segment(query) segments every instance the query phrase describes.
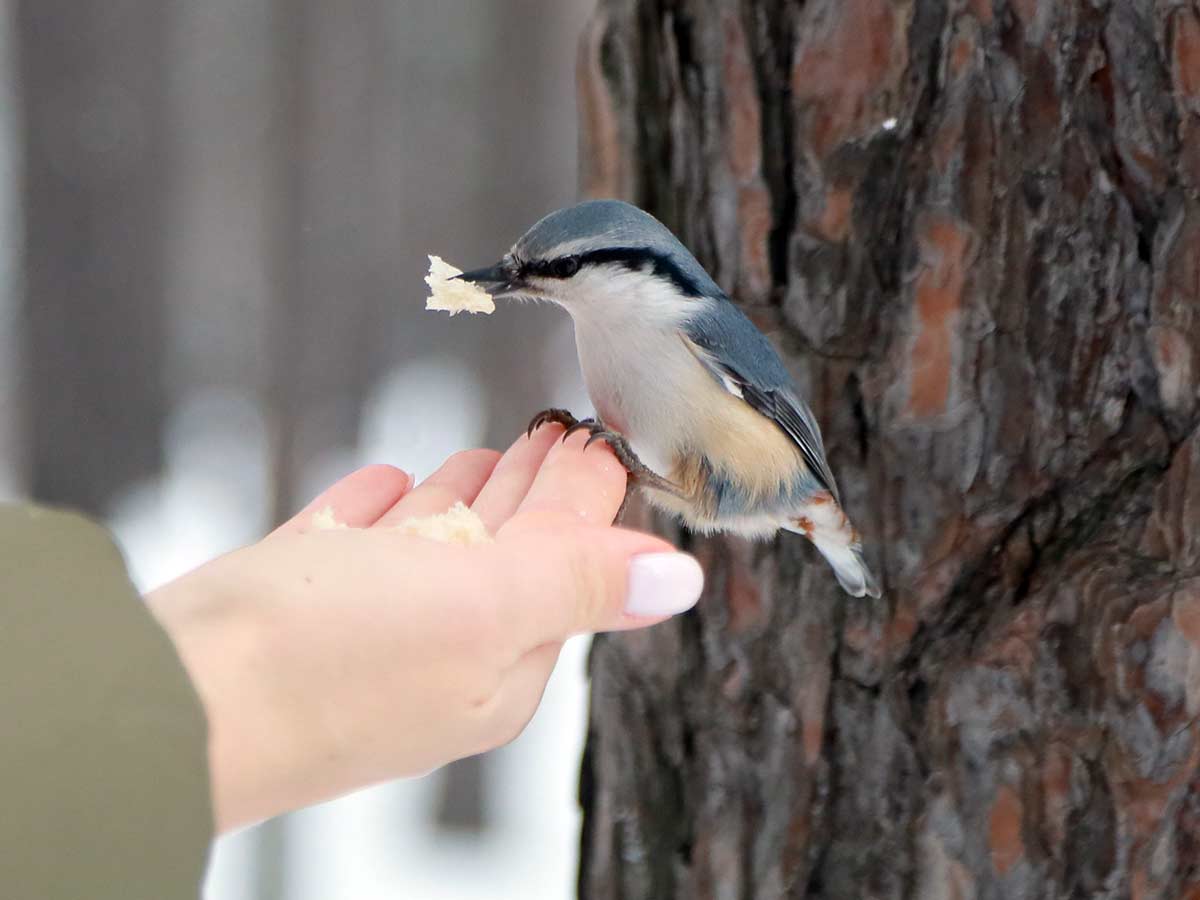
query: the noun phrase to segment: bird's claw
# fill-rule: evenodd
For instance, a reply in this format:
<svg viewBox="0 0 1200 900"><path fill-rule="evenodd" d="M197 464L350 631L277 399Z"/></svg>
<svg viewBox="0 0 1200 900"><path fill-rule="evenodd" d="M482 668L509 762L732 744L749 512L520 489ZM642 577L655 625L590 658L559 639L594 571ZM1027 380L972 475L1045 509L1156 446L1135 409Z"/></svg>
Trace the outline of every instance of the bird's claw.
<svg viewBox="0 0 1200 900"><path fill-rule="evenodd" d="M575 426L579 421L574 415L565 409L551 408L542 411L535 415L530 422L527 429L527 437L531 437L538 428L547 423L558 423L569 429Z"/></svg>
<svg viewBox="0 0 1200 900"><path fill-rule="evenodd" d="M613 433L605 430L601 430L597 431L592 431L584 445L584 451L595 442L599 440L603 440L607 441L614 436Z"/></svg>
<svg viewBox="0 0 1200 900"><path fill-rule="evenodd" d="M607 428L602 421L592 418L587 418L578 421L567 428L562 438L563 442L574 433L586 430L589 434L583 449L585 450L597 441L605 441L613 449L614 453L632 475L635 468L643 468L640 462L633 453L624 436Z"/></svg>
<svg viewBox="0 0 1200 900"><path fill-rule="evenodd" d="M566 428L561 440L565 440L578 431L588 430L589 436L584 446L585 450L597 441L605 441L628 474L631 489L634 484L678 495L680 490L672 483L642 463L623 434L611 430L601 421L594 418L578 419L566 409L551 408L544 410L533 417L527 430L528 437L543 424L552 423L562 424Z"/></svg>
<svg viewBox="0 0 1200 900"><path fill-rule="evenodd" d="M564 442L573 434L582 430L588 430L590 434L594 436L598 429L604 429L594 418L587 418L582 420L578 420L566 428L562 438Z"/></svg>
<svg viewBox="0 0 1200 900"><path fill-rule="evenodd" d="M615 439L619 438L623 441L623 437L607 430L605 426L595 418L578 419L571 413L565 409L551 408L540 412L533 417L527 429L527 437L531 437L534 431L543 425L549 423L557 423L565 427L561 440L565 442L570 436L581 430L587 430L590 436L585 444L585 449L597 440L606 439L610 436Z"/></svg>
<svg viewBox="0 0 1200 900"><path fill-rule="evenodd" d="M592 422L588 420L590 424L580 423L575 428L585 427L591 432L585 444L584 450L596 441L604 441L628 473L630 484L655 489L673 494L678 494L678 487L645 465L636 454L625 435L609 429L600 421Z"/></svg>

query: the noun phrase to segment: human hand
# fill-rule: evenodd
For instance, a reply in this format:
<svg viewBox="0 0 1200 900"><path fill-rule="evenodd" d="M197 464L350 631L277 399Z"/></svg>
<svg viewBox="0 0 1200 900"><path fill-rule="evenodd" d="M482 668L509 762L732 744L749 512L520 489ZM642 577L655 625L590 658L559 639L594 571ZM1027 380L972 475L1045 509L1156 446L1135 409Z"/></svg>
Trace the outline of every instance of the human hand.
<svg viewBox="0 0 1200 900"><path fill-rule="evenodd" d="M535 711L564 640L577 633L646 626L693 606L704 581L697 562L656 537L610 526L626 490L624 470L604 445L583 452L584 434L560 442L562 428L551 424L516 442L503 457L488 449L459 453L414 490L406 473L383 465L360 470L330 488L301 513L263 540L203 566L148 596L148 603L172 637L204 703L210 727L209 754L216 823L220 832L384 780L421 774L459 758L497 747L519 735ZM391 527L406 519L444 512L458 500L470 505L496 537L492 543L463 546L403 535ZM353 530L315 530L312 515L327 506Z"/></svg>

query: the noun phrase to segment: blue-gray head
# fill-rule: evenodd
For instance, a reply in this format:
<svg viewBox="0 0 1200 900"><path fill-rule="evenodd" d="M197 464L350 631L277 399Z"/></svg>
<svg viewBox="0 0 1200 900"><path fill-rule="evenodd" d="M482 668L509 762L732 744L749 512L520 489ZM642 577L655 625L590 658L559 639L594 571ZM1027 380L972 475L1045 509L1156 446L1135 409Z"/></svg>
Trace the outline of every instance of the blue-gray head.
<svg viewBox="0 0 1200 900"><path fill-rule="evenodd" d="M576 315L586 305L605 304L620 296L636 303L651 295L660 298L672 296L693 298L721 296L721 291L682 243L657 219L634 206L618 200L594 200L556 211L536 223L497 265L459 276L480 285L496 296L525 296L559 303Z"/></svg>

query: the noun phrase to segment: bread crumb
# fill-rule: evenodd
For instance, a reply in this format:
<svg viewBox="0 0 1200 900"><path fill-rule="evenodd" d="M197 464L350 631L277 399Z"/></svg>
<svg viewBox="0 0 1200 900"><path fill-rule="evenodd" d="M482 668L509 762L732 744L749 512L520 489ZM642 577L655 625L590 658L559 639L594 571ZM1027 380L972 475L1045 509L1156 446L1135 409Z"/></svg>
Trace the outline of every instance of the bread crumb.
<svg viewBox="0 0 1200 900"><path fill-rule="evenodd" d="M463 272L436 256L429 255L430 265L429 273L424 279L431 291L431 295L426 302L426 310L447 311L452 316L462 312L491 314L495 309L495 304L491 296L484 290L469 282L451 279Z"/></svg>
<svg viewBox="0 0 1200 900"><path fill-rule="evenodd" d="M403 521L391 529L400 533L447 543L457 543L466 545L489 543L493 540L482 520L460 500L445 513L424 517L413 517ZM353 530L348 525L337 520L332 506L327 506L312 515L312 527L318 531L341 530Z"/></svg>
<svg viewBox="0 0 1200 900"><path fill-rule="evenodd" d="M312 524L315 529L320 530L346 530L350 527L344 523L337 521L332 506L327 506L312 515Z"/></svg>
<svg viewBox="0 0 1200 900"><path fill-rule="evenodd" d="M448 543L457 543L468 545L492 542L492 538L483 522L475 513L459 500L447 513L419 518L410 518L396 526L396 530L406 534Z"/></svg>

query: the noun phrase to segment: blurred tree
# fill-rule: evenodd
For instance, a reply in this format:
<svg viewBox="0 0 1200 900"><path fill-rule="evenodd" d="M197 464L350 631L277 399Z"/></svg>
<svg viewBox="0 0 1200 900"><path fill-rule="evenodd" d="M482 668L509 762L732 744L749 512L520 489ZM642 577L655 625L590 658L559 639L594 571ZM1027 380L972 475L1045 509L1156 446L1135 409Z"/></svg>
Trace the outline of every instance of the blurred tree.
<svg viewBox="0 0 1200 900"><path fill-rule="evenodd" d="M370 142L366 140L374 107L368 81L376 23L377 0L353 0L338 4L288 0L276 3L277 83L275 146L279 154L273 196L274 274L269 333L273 365L269 403L276 447L273 471L276 480L274 521L282 521L307 499L298 495L302 467L323 452L354 442L359 422L359 405L380 368L364 351L379 318L367 286L370 244L362 235L369 228Z"/></svg>
<svg viewBox="0 0 1200 900"><path fill-rule="evenodd" d="M757 547L733 540L690 540L710 576L699 612L648 632L600 638L592 655L593 700L581 795L586 809L580 889L585 898L823 898L1200 897L1200 435L1196 434L1200 328L1200 15L1192 2L1048 0L677 0L603 0L580 48L586 188L631 198L672 225L737 301L778 340L824 427L833 467L887 586L880 602L847 599L805 542L787 535Z"/></svg>
<svg viewBox="0 0 1200 900"><path fill-rule="evenodd" d="M120 489L159 470L166 405L163 379L164 181L165 177L164 38L169 5L124 2L102 3L67 0L15 0L23 171L24 248L23 275L28 317L30 448L33 494L41 500L68 503L98 513Z"/></svg>
<svg viewBox="0 0 1200 900"><path fill-rule="evenodd" d="M21 218L18 200L18 100L12 2L0 0L0 499L11 499L25 496L28 490L28 463L25 438L25 415L23 398L26 387L25 354L20 277Z"/></svg>

